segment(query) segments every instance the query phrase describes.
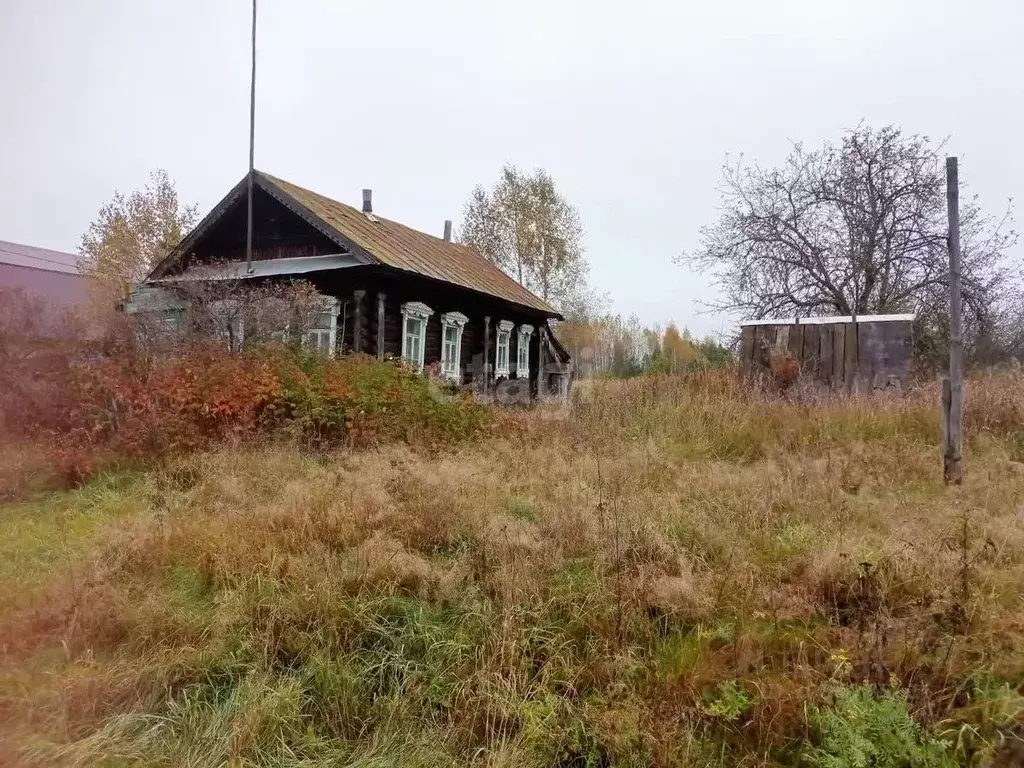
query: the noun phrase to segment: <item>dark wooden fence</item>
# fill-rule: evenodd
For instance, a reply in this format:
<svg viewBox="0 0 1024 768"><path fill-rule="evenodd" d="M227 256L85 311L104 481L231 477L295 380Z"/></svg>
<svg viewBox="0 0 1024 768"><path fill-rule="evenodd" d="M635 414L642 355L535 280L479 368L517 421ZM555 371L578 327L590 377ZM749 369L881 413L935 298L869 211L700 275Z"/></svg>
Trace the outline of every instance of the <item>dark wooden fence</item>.
<svg viewBox="0 0 1024 768"><path fill-rule="evenodd" d="M850 317L764 320L742 323L740 354L740 366L743 374L752 379L790 376L794 373L838 391L859 392L892 387L903 388L909 384L913 349L913 315L874 315L854 319Z"/></svg>

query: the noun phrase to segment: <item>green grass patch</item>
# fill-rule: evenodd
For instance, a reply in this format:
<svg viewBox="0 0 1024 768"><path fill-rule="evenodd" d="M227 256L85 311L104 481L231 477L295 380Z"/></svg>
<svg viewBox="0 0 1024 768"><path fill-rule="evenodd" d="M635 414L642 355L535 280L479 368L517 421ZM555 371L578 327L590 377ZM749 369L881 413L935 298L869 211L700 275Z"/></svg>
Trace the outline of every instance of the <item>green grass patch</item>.
<svg viewBox="0 0 1024 768"><path fill-rule="evenodd" d="M138 491L140 477L134 474L104 473L95 478L81 489L51 494L39 499L0 506L0 605L10 607L23 602L19 597L29 590L59 577L74 578L79 560L102 538L101 534L107 525L137 513L146 506Z"/></svg>

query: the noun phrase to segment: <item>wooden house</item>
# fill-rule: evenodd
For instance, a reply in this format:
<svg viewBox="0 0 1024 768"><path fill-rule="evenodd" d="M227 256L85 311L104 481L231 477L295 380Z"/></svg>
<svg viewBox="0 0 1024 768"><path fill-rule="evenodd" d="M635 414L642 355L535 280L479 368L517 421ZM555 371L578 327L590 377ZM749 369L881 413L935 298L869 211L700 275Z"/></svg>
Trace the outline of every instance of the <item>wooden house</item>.
<svg viewBox="0 0 1024 768"><path fill-rule="evenodd" d="M470 384L489 392L506 381L509 393L568 393L570 356L553 336L548 322L561 314L470 247L451 242L451 222L445 222L443 237L436 237L380 216L373 210L371 190L363 190L362 208L352 207L257 170L254 174L252 263L246 264L248 176L242 179L148 276L146 287L169 287L182 280L248 279L253 281L303 279L330 298L314 340L326 353L359 352L383 358L403 358L417 370L437 363L442 375L457 384Z"/></svg>

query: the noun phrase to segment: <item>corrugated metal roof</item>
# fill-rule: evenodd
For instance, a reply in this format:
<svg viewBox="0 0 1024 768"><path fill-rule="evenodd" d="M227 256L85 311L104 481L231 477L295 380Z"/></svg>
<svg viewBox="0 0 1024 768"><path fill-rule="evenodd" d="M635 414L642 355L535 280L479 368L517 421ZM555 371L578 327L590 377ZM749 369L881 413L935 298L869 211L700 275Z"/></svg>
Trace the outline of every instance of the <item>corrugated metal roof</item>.
<svg viewBox="0 0 1024 768"><path fill-rule="evenodd" d="M360 210L262 172L257 172L258 176L323 221L357 246L387 266L466 287L558 317L557 311L470 247L446 241L374 214L372 220Z"/></svg>
<svg viewBox="0 0 1024 768"><path fill-rule="evenodd" d="M73 254L4 241L0 241L0 263L5 263L23 267L27 267L46 271L77 275L79 271L76 264L78 258Z"/></svg>
<svg viewBox="0 0 1024 768"><path fill-rule="evenodd" d="M835 324L856 322L861 323L915 321L916 315L912 313L905 314L894 314L860 315L855 318L851 316L788 317L784 318L748 320L740 322L740 326L783 325L789 325L794 324L809 325Z"/></svg>
<svg viewBox="0 0 1024 768"><path fill-rule="evenodd" d="M247 271L245 262L232 262L195 266L178 275L150 280L153 283L168 283L198 280L226 280L300 274L337 269L361 265L360 261L348 254L335 254L307 257L298 257L254 260L251 264L251 270Z"/></svg>

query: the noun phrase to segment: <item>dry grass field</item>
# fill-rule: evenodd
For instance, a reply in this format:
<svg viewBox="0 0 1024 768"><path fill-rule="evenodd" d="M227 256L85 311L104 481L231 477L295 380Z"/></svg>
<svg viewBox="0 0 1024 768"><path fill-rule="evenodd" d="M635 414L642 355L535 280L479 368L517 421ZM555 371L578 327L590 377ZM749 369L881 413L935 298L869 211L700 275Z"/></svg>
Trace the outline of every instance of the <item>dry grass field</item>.
<svg viewBox="0 0 1024 768"><path fill-rule="evenodd" d="M0 763L20 765L309 766L918 766L1022 764L1024 645L1024 376L1005 372L972 378L968 385L966 478L961 488L942 485L936 387L873 400L785 399L743 391L732 375L656 376L591 385L569 409L543 408L503 415L487 435L442 450L385 445L369 450L311 454L286 443L239 445L170 460L154 470L100 474L78 490L7 503L0 516Z"/></svg>

